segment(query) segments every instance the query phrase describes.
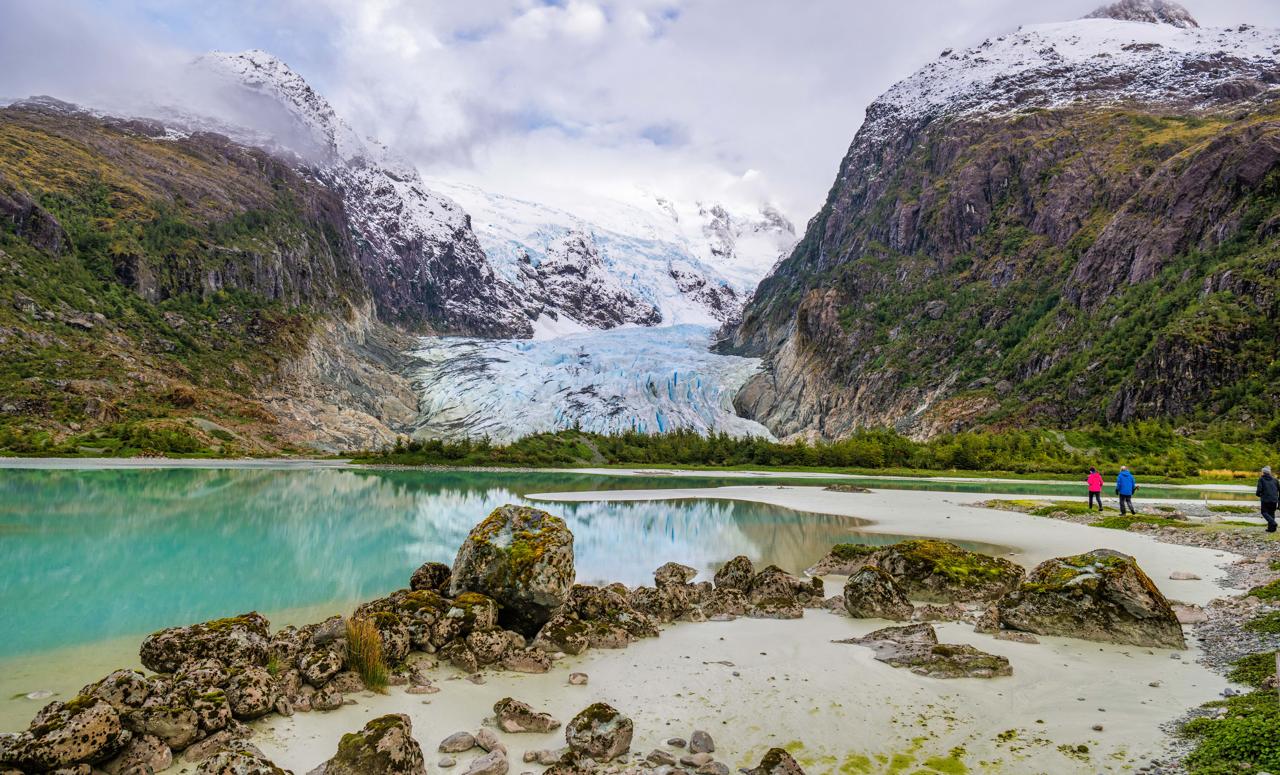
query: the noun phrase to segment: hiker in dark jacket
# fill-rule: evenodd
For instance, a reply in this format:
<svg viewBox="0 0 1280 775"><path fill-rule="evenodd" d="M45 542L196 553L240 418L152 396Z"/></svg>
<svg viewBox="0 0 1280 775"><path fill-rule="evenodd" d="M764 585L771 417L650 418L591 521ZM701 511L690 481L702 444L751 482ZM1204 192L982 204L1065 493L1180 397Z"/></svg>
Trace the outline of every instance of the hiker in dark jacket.
<svg viewBox="0 0 1280 775"><path fill-rule="evenodd" d="M1256 490L1256 494L1261 503L1261 513L1267 524L1266 531L1273 533L1277 531L1276 509L1280 501L1280 483L1272 474L1270 466L1263 468Z"/></svg>

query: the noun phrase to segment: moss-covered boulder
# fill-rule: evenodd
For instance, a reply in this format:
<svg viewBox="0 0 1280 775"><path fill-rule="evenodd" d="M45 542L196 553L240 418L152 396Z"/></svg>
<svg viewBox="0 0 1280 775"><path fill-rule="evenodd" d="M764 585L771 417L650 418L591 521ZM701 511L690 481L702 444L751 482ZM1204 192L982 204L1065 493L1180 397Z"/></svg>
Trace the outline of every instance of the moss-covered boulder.
<svg viewBox="0 0 1280 775"><path fill-rule="evenodd" d="M820 579L803 580L792 576L776 566L770 565L761 570L752 577L746 593L748 605L746 614L751 617L789 619L802 617L804 608L823 598L822 583Z"/></svg>
<svg viewBox="0 0 1280 775"><path fill-rule="evenodd" d="M243 750L226 750L218 752L203 761L196 770L197 775L294 775L291 771L280 768L264 756L259 751Z"/></svg>
<svg viewBox="0 0 1280 775"><path fill-rule="evenodd" d="M806 571L807 575L817 577L829 575L850 576L862 568L874 563L874 558L876 554L882 547L864 544L844 543L835 545L824 557Z"/></svg>
<svg viewBox="0 0 1280 775"><path fill-rule="evenodd" d="M580 712L566 727L566 741L571 751L576 754L589 757L599 763L610 762L629 752L634 732L634 723L610 705L597 702Z"/></svg>
<svg viewBox="0 0 1280 775"><path fill-rule="evenodd" d="M444 644L441 634L456 638L457 632L444 633L439 625L452 607L451 601L437 589L398 590L388 596L365 603L357 608L355 614L356 618L370 618L379 613L389 613L397 616L407 629L411 648L427 652Z"/></svg>
<svg viewBox="0 0 1280 775"><path fill-rule="evenodd" d="M412 575L410 581L410 590L415 591L443 591L448 589L451 575L451 569L448 565L437 562L427 562L418 568Z"/></svg>
<svg viewBox="0 0 1280 775"><path fill-rule="evenodd" d="M1044 635L1055 635L1131 645L1180 649L1186 646L1181 625L1168 601L1132 557L1108 549L1097 549L1085 554L1048 560L1035 568L1019 589L999 602L999 621L1004 628Z"/></svg>
<svg viewBox="0 0 1280 775"><path fill-rule="evenodd" d="M97 764L112 758L128 744L133 735L123 727L119 714L111 704L96 696L80 695L65 702L58 701L45 706L35 717L26 731L7 738L0 745L0 766L11 767L30 772L40 772L83 764Z"/></svg>
<svg viewBox="0 0 1280 775"><path fill-rule="evenodd" d="M1026 574L1022 567L1008 560L970 551L945 541L930 539L918 539L899 543L876 550L871 562L889 574L910 599L928 602L978 602L998 599L1018 587Z"/></svg>
<svg viewBox="0 0 1280 775"><path fill-rule="evenodd" d="M140 658L144 667L159 673L173 673L189 662L207 659L217 659L225 665L265 665L269 658L271 638L268 619L255 612L247 614L181 627L168 628L152 634L143 641L140 650Z"/></svg>
<svg viewBox="0 0 1280 775"><path fill-rule="evenodd" d="M877 660L926 677L943 679L962 678L989 678L1012 675L1012 668L1006 658L981 651L967 644L940 644L932 625L920 623L877 630L864 637L838 641L865 646L873 651Z"/></svg>
<svg viewBox="0 0 1280 775"><path fill-rule="evenodd" d="M565 605L542 627L533 645L545 651L561 651L572 654L580 654L589 647L600 648L622 648L639 638L656 637L658 633L657 621L651 616L633 607L629 599L618 593L615 588L575 584Z"/></svg>
<svg viewBox="0 0 1280 775"><path fill-rule="evenodd" d="M425 775L425 765L422 750L412 735L412 725L408 716L401 714L389 714L369 721L359 732L346 734L342 737L335 755L312 773L315 775Z"/></svg>
<svg viewBox="0 0 1280 775"><path fill-rule="evenodd" d="M779 748L773 748L768 751L757 766L749 770L742 770L748 775L805 775L804 771L791 755L786 750Z"/></svg>
<svg viewBox="0 0 1280 775"><path fill-rule="evenodd" d="M914 609L910 601L888 573L875 566L867 566L857 571L848 578L843 590L843 602L845 610L854 618L878 618L901 621L911 620Z"/></svg>
<svg viewBox="0 0 1280 775"><path fill-rule="evenodd" d="M714 584L716 589L734 590L745 593L749 587L751 580L756 573L752 562L748 557L740 555L733 558L718 569L714 575Z"/></svg>
<svg viewBox="0 0 1280 775"><path fill-rule="evenodd" d="M455 597L466 592L481 593L494 599L499 604L499 620L504 627L531 637L550 619L553 612L565 602L575 577L572 533L561 519L541 510L523 506L507 505L498 508L472 530L459 550L452 569L449 590Z"/></svg>

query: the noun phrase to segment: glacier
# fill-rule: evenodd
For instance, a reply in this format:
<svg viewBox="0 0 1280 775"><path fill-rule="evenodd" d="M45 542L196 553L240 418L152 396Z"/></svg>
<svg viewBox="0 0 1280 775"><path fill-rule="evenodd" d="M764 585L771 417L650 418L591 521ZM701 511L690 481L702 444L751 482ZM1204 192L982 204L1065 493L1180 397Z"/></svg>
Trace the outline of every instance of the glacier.
<svg viewBox="0 0 1280 775"><path fill-rule="evenodd" d="M732 405L733 394L760 368L760 360L710 352L711 327L688 324L660 327L630 327L575 333L542 340L423 337L413 354L420 362L413 375L421 394L420 413L415 435L420 438L485 437L503 443L533 433L579 427L583 430L607 434L628 431L658 433L681 429L773 438L763 425L737 416Z"/></svg>

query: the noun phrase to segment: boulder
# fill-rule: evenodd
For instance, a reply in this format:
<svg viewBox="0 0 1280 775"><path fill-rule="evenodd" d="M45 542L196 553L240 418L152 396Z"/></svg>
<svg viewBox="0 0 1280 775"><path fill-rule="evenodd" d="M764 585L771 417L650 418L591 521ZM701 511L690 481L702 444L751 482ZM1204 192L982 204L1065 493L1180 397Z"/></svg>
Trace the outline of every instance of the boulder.
<svg viewBox="0 0 1280 775"><path fill-rule="evenodd" d="M503 669L515 672L535 674L548 672L552 666L552 661L546 652L537 648L522 648L513 651L504 656L500 663Z"/></svg>
<svg viewBox="0 0 1280 775"><path fill-rule="evenodd" d="M462 775L505 775L509 770L509 764L506 752L502 750L494 750L472 761Z"/></svg>
<svg viewBox="0 0 1280 775"><path fill-rule="evenodd" d="M140 646L140 658L143 666L157 673L174 673L190 662L207 659L217 659L224 665L265 665L269 657L271 636L267 619L256 612L183 627L168 628L149 635Z"/></svg>
<svg viewBox="0 0 1280 775"><path fill-rule="evenodd" d="M889 574L910 599L928 602L978 602L995 600L1016 589L1026 575L1021 566L1006 559L980 554L941 540L921 539L903 542L879 549L873 556L873 563Z"/></svg>
<svg viewBox="0 0 1280 775"><path fill-rule="evenodd" d="M907 669L916 674L932 678L989 678L1012 675L1012 670L1007 658L986 653L966 644L939 644L933 626L922 623L881 629L860 638L854 638L837 642L861 645L872 649L877 660L893 666Z"/></svg>
<svg viewBox="0 0 1280 775"><path fill-rule="evenodd" d="M769 750L755 768L742 771L748 775L804 775L804 771L788 752L780 748L774 748Z"/></svg>
<svg viewBox="0 0 1280 775"><path fill-rule="evenodd" d="M302 678L306 683L315 688L322 688L332 677L344 670L346 659L345 650L341 651L331 645L321 645L307 648L298 659L298 668Z"/></svg>
<svg viewBox="0 0 1280 775"><path fill-rule="evenodd" d="M507 697L498 701L493 707L498 727L506 733L520 733L524 732L545 733L560 728L561 723L547 713L536 711L526 703Z"/></svg>
<svg viewBox="0 0 1280 775"><path fill-rule="evenodd" d="M356 609L355 616L367 618L376 613L384 612L396 614L408 630L411 648L422 651L432 650L442 645L449 639L457 636L457 632L441 630L440 624L451 608L451 602L436 589L400 590L386 597L363 604Z"/></svg>
<svg viewBox="0 0 1280 775"><path fill-rule="evenodd" d="M802 617L804 607L816 600L822 600L821 579L804 581L792 576L773 564L754 574L747 592L747 615L760 618L770 618L789 619Z"/></svg>
<svg viewBox="0 0 1280 775"><path fill-rule="evenodd" d="M807 575L817 577L828 575L851 576L863 567L873 564L875 556L881 547L864 544L846 544L836 544L819 562L806 571Z"/></svg>
<svg viewBox="0 0 1280 775"><path fill-rule="evenodd" d="M476 740L473 735L467 732L457 732L446 737L438 746L438 751L442 753L459 753L468 751L477 746Z"/></svg>
<svg viewBox="0 0 1280 775"><path fill-rule="evenodd" d="M658 636L658 626L653 617L634 608L628 599L612 588L581 585L574 585L565 604L543 627L533 645L544 650L580 654L588 647L605 648L623 648L636 639Z"/></svg>
<svg viewBox="0 0 1280 775"><path fill-rule="evenodd" d="M153 692L140 708L126 712L122 717L123 723L132 733L156 736L174 751L182 751L201 736L201 716L181 692L176 691ZM223 696L223 710L219 712L219 716L230 713Z"/></svg>
<svg viewBox="0 0 1280 775"><path fill-rule="evenodd" d="M116 670L97 682L81 688L80 695L97 697L109 702L120 714L141 707L151 694L156 685L140 672L131 670Z"/></svg>
<svg viewBox="0 0 1280 775"><path fill-rule="evenodd" d="M277 766L260 753L249 750L223 750L204 760L196 770L197 775L292 775L291 771L285 770Z"/></svg>
<svg viewBox="0 0 1280 775"><path fill-rule="evenodd" d="M427 562L414 571L410 580L410 589L414 591L443 591L448 588L451 576L451 568L447 564L436 562Z"/></svg>
<svg viewBox="0 0 1280 775"><path fill-rule="evenodd" d="M392 612L384 611L371 614L369 620L378 632L383 660L388 665L398 665L406 659L411 649L411 634L409 628L399 615Z"/></svg>
<svg viewBox="0 0 1280 775"><path fill-rule="evenodd" d="M843 589L844 608L853 618L879 618L903 621L912 619L914 609L911 603L889 574L875 566L866 566L850 575Z"/></svg>
<svg viewBox="0 0 1280 775"><path fill-rule="evenodd" d="M1099 549L1081 555L1051 559L1037 566L1018 590L999 602L1000 623L1003 627L1043 635L1055 635L1131 645L1180 649L1186 647L1181 625L1168 601L1132 557L1111 550Z"/></svg>
<svg viewBox="0 0 1280 775"><path fill-rule="evenodd" d="M566 740L572 752L592 759L597 762L609 762L629 752L634 730L633 722L608 704L596 702L578 714L566 727Z"/></svg>
<svg viewBox="0 0 1280 775"><path fill-rule="evenodd" d="M171 749L157 737L149 735L134 735L131 740L117 756L101 766L102 770L110 775L136 775L140 773L157 773L169 768L174 763Z"/></svg>
<svg viewBox="0 0 1280 775"><path fill-rule="evenodd" d="M277 697L272 677L266 668L252 666L234 671L230 677L226 695L229 702L232 716L241 720L252 720L271 712L274 707Z"/></svg>
<svg viewBox="0 0 1280 775"><path fill-rule="evenodd" d="M485 594L500 605L499 621L505 628L514 630L528 637L534 636L566 600L574 579L573 535L562 520L543 511L523 506L507 505L498 508L472 530L459 550L452 569L449 590L454 597L466 592Z"/></svg>
<svg viewBox="0 0 1280 775"><path fill-rule="evenodd" d="M401 714L389 714L369 721L359 732L344 735L334 756L314 771L311 775L424 775L426 771L422 750L412 735L412 725L408 716Z"/></svg>
<svg viewBox="0 0 1280 775"><path fill-rule="evenodd" d="M525 648L525 640L523 636L513 631L498 629L484 631L474 631L466 636L465 641L481 666L493 664L499 662L507 655L517 650Z"/></svg>
<svg viewBox="0 0 1280 775"><path fill-rule="evenodd" d="M132 734L123 727L119 714L110 703L96 696L79 695L65 702L56 701L44 707L35 717L26 731L4 739L0 746L0 764L30 771L44 771L81 764L96 764L112 758L130 742Z"/></svg>
<svg viewBox="0 0 1280 775"><path fill-rule="evenodd" d="M751 580L755 574L754 567L750 559L745 556L740 555L727 562L717 570L714 576L714 584L716 589L733 590L744 593L748 590Z"/></svg>

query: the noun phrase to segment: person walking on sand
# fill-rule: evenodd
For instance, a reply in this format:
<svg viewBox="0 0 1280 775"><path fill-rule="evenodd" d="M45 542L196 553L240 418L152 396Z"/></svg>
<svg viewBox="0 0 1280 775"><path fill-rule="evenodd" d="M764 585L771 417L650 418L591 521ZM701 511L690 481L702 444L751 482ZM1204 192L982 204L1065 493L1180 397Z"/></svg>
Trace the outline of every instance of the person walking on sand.
<svg viewBox="0 0 1280 775"><path fill-rule="evenodd" d="M1257 485L1256 494L1261 503L1261 513L1267 524L1266 532L1273 533L1277 531L1277 523L1276 516L1277 506L1280 501L1280 483L1272 474L1271 467L1267 466L1262 469L1260 478Z"/></svg>
<svg viewBox="0 0 1280 775"><path fill-rule="evenodd" d="M1136 490L1136 483L1133 475L1126 466L1122 466L1117 476L1115 488L1120 504L1120 512L1122 516L1126 513L1126 506L1129 515L1137 515L1132 502L1132 497Z"/></svg>
<svg viewBox="0 0 1280 775"><path fill-rule="evenodd" d="M1103 478L1096 468L1091 467L1087 480L1089 500L1088 506L1091 510L1096 500L1097 507L1099 511L1103 511L1103 507L1101 495L1103 487Z"/></svg>

